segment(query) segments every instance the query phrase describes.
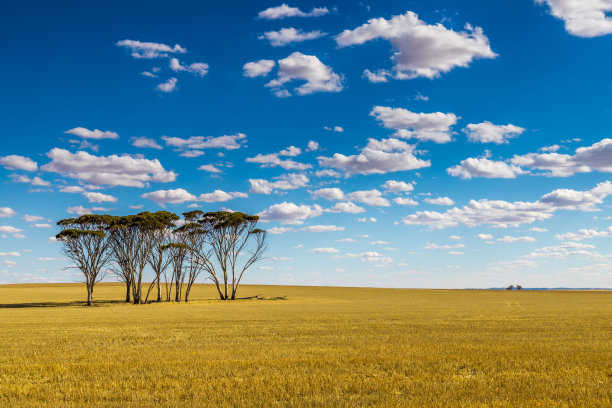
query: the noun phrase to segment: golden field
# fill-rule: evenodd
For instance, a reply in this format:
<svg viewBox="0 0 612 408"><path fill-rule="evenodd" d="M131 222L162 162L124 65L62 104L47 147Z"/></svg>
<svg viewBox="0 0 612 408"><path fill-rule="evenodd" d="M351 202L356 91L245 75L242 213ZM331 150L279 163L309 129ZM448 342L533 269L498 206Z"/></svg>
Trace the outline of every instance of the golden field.
<svg viewBox="0 0 612 408"><path fill-rule="evenodd" d="M510 291L424 290L271 286L242 286L240 295L286 296L287 300L244 300L225 302L214 300L215 292L209 285L195 286L190 304L163 303L136 306L122 303L125 287L121 284L97 285L94 296L99 305L90 309L81 305L86 293L82 285L0 285L0 407L213 407L245 406L268 407L354 407L371 406L394 407L612 407L612 292L602 291Z"/></svg>

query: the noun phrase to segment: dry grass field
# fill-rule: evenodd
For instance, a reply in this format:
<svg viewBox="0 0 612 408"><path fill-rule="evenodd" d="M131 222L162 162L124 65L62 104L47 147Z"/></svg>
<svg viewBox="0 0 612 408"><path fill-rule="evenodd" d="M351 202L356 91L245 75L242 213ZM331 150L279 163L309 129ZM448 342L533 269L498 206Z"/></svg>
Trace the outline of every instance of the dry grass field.
<svg viewBox="0 0 612 408"><path fill-rule="evenodd" d="M287 300L245 300L225 302L214 300L215 292L206 284L196 287L190 304L163 303L137 306L121 303L125 288L118 284L98 285L94 295L99 304L92 308L82 307L85 289L76 285L0 285L0 407L192 407L251 406L262 407L358 407L369 406L396 407L612 407L612 293L601 291L547 291L539 292L412 290L271 286L243 286L241 295L286 296Z"/></svg>

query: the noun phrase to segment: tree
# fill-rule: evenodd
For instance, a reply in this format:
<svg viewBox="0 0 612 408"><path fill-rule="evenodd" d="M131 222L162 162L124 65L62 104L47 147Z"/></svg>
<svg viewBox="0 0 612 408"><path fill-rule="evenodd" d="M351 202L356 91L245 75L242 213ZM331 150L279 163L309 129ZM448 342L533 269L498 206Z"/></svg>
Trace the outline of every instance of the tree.
<svg viewBox="0 0 612 408"><path fill-rule="evenodd" d="M153 241L153 249L149 255L148 263L156 276L149 288L145 302L148 300L149 293L156 283L157 288L157 302L160 302L162 298L161 283L161 277L170 263L170 258L164 250L164 247L169 243L174 225L174 221L179 219L178 215L165 211L160 211L153 214L158 221L153 227L150 233Z"/></svg>
<svg viewBox="0 0 612 408"><path fill-rule="evenodd" d="M179 241L187 246L189 251L188 256L188 264L187 271L185 276L186 280L185 294L184 301L188 302L192 286L195 282L206 265L211 256L212 252L211 248L207 243L208 231L201 226L196 220L205 213L199 210L183 213L186 223L175 231L175 236Z"/></svg>
<svg viewBox="0 0 612 408"><path fill-rule="evenodd" d="M206 232L207 241L211 248L210 256L206 257L202 256L199 260L215 284L221 300L235 300L240 282L245 273L253 264L262 259L264 254L267 249L266 232L255 227L260 217L239 212L231 212L221 211L219 212L209 212L202 215L199 221ZM247 256L246 260L242 263L237 262L240 256ZM218 274L213 258L220 270Z"/></svg>
<svg viewBox="0 0 612 408"><path fill-rule="evenodd" d="M507 290L513 290L514 288L514 286L513 285L509 285L506 289Z"/></svg>
<svg viewBox="0 0 612 408"><path fill-rule="evenodd" d="M171 299L172 281L174 281L175 287L175 301L180 302L182 294L182 288L185 277L184 262L189 252L189 248L185 243L168 243L163 249L168 252L173 273L169 289L167 287L167 300Z"/></svg>
<svg viewBox="0 0 612 408"><path fill-rule="evenodd" d="M173 221L178 218L175 214L164 211L154 213L144 212L134 215L119 217L114 217L109 229L113 251L115 258L130 277L133 301L134 304L143 304L142 287L143 272L158 241L161 237L159 231L174 225Z"/></svg>
<svg viewBox="0 0 612 408"><path fill-rule="evenodd" d="M520 285L516 285L516 290L522 290L522 286Z"/></svg>
<svg viewBox="0 0 612 408"><path fill-rule="evenodd" d="M56 236L56 239L63 244L63 252L67 257L73 261L75 265L84 275L87 292L87 306L93 306L93 297L94 285L103 279L106 274L105 266L111 261L111 245L109 237L105 230L108 225L112 221L112 217L105 215L84 215L77 218L72 218L60 220L57 224L65 228Z"/></svg>

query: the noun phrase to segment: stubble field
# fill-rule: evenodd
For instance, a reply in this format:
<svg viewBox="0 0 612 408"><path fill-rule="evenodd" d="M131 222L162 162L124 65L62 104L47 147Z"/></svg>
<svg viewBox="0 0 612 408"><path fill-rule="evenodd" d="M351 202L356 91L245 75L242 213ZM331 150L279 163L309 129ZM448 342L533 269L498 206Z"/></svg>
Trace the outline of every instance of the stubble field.
<svg viewBox="0 0 612 408"><path fill-rule="evenodd" d="M241 300L233 302L216 301L213 288L203 284L194 288L190 304L163 303L137 306L121 303L125 288L119 284L101 284L93 295L99 306L89 308L82 306L84 287L76 285L0 285L0 406L13 407L145 407L156 406L357 407L368 406L401 407L447 406L492 407L612 407L612 292L602 291L474 291L266 286L243 286L241 296L260 294L266 297L286 296L287 300Z"/></svg>

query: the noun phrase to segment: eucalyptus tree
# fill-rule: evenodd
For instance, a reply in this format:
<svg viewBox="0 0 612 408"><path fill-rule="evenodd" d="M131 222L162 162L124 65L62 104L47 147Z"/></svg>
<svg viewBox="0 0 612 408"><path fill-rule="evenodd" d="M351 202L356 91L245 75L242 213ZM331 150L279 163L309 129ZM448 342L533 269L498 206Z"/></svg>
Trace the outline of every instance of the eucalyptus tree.
<svg viewBox="0 0 612 408"><path fill-rule="evenodd" d="M155 213L143 212L136 215L131 215L114 218L109 229L114 256L130 278L133 301L134 305L143 303L143 294L142 289L143 273L152 253L162 236L159 231L173 225L173 221L177 219L177 215L164 211L160 211Z"/></svg>
<svg viewBox="0 0 612 408"><path fill-rule="evenodd" d="M218 211L202 214L198 223L207 231L206 237L211 249L209 257L201 257L200 261L215 285L221 300L235 300L239 285L244 274L253 264L262 259L267 249L267 240L266 231L256 228L259 217L239 212ZM244 262L239 262L239 257L244 257ZM217 265L220 270L216 270Z"/></svg>
<svg viewBox="0 0 612 408"><path fill-rule="evenodd" d="M83 274L87 291L87 305L92 307L94 285L103 279L106 274L105 268L112 258L110 237L105 230L112 221L113 217L106 215L83 215L79 217L60 220L57 224L64 229L55 237L63 246L63 252Z"/></svg>
<svg viewBox="0 0 612 408"><path fill-rule="evenodd" d="M174 224L180 217L176 214L164 211L160 211L153 214L157 221L150 231L150 237L153 241L153 249L149 255L148 262L155 275L155 277L151 284L147 293L147 299L152 288L155 284L157 287L157 303L162 300L161 280L162 276L170 264L171 260L164 248L171 241Z"/></svg>
<svg viewBox="0 0 612 408"><path fill-rule="evenodd" d="M183 243L173 242L164 246L164 250L168 252L171 266L172 266L172 276L170 280L170 287L166 282L167 300L171 300L172 285L174 282L175 288L175 301L180 302L182 295L182 290L185 277L184 261L188 257L190 250L189 246Z"/></svg>
<svg viewBox="0 0 612 408"><path fill-rule="evenodd" d="M207 237L208 231L195 221L205 213L199 210L195 210L183 214L186 222L182 227L178 228L174 231L174 235L177 241L187 245L188 251L187 262L185 276L185 292L184 301L188 303L191 290L193 285L205 267L212 253L211 249L207 244Z"/></svg>

